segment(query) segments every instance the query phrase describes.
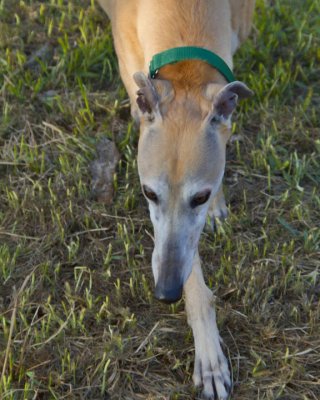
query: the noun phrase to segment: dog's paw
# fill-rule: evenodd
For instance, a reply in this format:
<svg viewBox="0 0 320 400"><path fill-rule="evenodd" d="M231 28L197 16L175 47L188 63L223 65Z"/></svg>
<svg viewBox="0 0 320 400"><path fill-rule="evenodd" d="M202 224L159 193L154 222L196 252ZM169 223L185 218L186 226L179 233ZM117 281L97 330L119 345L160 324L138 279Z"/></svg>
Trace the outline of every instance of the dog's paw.
<svg viewBox="0 0 320 400"><path fill-rule="evenodd" d="M210 330L201 328L197 332L195 336L195 362L193 378L194 384L198 387L203 386L202 397L207 400L227 400L230 394L232 385L228 362L221 348L219 333L214 329Z"/></svg>
<svg viewBox="0 0 320 400"><path fill-rule="evenodd" d="M214 198L209 208L208 215L209 213L210 221L210 226L212 230L214 232L216 220L222 221L226 219L228 216L228 209L226 205L224 195L220 195L216 198Z"/></svg>
<svg viewBox="0 0 320 400"><path fill-rule="evenodd" d="M213 198L209 208L208 213L212 223L213 229L214 227L214 222L216 219L223 220L227 218L228 214L228 210L226 204L224 195L222 187L220 189L214 198Z"/></svg>
<svg viewBox="0 0 320 400"><path fill-rule="evenodd" d="M214 197L210 205L209 210L208 212L210 217L213 218L226 219L228 215L228 210L226 205L225 198L221 190L217 195L218 196Z"/></svg>
<svg viewBox="0 0 320 400"><path fill-rule="evenodd" d="M212 218L216 219L217 218L220 220L225 220L228 216L228 209L225 203L225 201L223 201L223 203L218 204L217 207L212 210L211 217Z"/></svg>

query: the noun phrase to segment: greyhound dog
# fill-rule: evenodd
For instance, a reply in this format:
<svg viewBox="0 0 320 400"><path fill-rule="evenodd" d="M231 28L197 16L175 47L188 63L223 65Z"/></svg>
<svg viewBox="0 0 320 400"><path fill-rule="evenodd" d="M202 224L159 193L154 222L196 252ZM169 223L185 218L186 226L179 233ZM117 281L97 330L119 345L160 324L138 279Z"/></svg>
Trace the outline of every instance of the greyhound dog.
<svg viewBox="0 0 320 400"><path fill-rule="evenodd" d="M143 193L147 200L154 229L154 249L152 257L152 267L155 283L155 297L169 303L180 299L184 290L188 322L193 331L195 345L194 384L203 387L203 398L227 400L231 389L231 379L227 360L223 353L217 325L212 293L204 282L198 251L198 242L208 214L212 219L226 216L227 211L222 190L222 182L225 166L226 144L231 134L231 116L239 99L249 97L252 93L244 83L234 80L232 72L232 56L241 43L249 35L255 0L97 0L110 18L121 77L130 97L132 117L141 125L138 149L138 168Z"/></svg>

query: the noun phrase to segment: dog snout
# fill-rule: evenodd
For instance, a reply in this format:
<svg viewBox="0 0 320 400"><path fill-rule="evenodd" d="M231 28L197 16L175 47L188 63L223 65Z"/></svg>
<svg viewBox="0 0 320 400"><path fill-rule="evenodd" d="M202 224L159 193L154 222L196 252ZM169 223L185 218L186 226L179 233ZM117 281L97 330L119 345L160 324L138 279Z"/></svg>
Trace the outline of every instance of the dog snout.
<svg viewBox="0 0 320 400"><path fill-rule="evenodd" d="M182 284L176 284L169 287L160 283L156 285L155 290L155 298L165 303L169 304L174 303L181 299L182 296L183 286Z"/></svg>
<svg viewBox="0 0 320 400"><path fill-rule="evenodd" d="M190 258L190 254L186 250L185 246L180 244L185 242L184 237L170 236L160 253L155 249L153 257L153 268L158 272L155 276L155 297L159 300L166 303L174 303L181 299L183 290L183 285L189 274L189 270L191 270L191 265L188 261L189 258L192 259L192 254Z"/></svg>

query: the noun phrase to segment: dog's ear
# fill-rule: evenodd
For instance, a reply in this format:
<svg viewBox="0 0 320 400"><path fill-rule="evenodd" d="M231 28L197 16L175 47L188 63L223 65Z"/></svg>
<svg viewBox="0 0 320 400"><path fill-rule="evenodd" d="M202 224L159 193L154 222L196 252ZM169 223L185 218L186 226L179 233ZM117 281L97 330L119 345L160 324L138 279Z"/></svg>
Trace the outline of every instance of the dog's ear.
<svg viewBox="0 0 320 400"><path fill-rule="evenodd" d="M213 90L213 84L209 84L206 90L206 94L208 98L213 98L213 102L215 112L220 116L226 119L230 117L236 106L238 102L238 99L242 99L247 98L253 95L253 93L243 82L237 81L228 84L221 89L218 93L214 95Z"/></svg>
<svg viewBox="0 0 320 400"><path fill-rule="evenodd" d="M142 114L146 114L146 113L150 116L160 112L160 105L166 102L170 102L173 97L173 89L171 84L169 81L157 79L151 79L142 72L136 72L133 77L139 89L137 92L137 104Z"/></svg>

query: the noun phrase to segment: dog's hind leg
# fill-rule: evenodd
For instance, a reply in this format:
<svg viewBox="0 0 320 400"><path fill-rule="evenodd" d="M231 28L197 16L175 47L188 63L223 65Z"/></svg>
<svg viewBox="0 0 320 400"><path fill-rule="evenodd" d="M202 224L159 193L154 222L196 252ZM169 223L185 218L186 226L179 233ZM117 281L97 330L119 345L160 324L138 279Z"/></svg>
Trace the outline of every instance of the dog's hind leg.
<svg viewBox="0 0 320 400"><path fill-rule="evenodd" d="M200 264L199 256L197 253L194 259L192 271L184 286L188 322L193 331L195 347L195 359L193 379L195 386L203 385L203 397L206 399L226 400L229 395L231 387L231 379L227 360L221 348L220 342L221 340L218 331L212 293L205 284Z"/></svg>

